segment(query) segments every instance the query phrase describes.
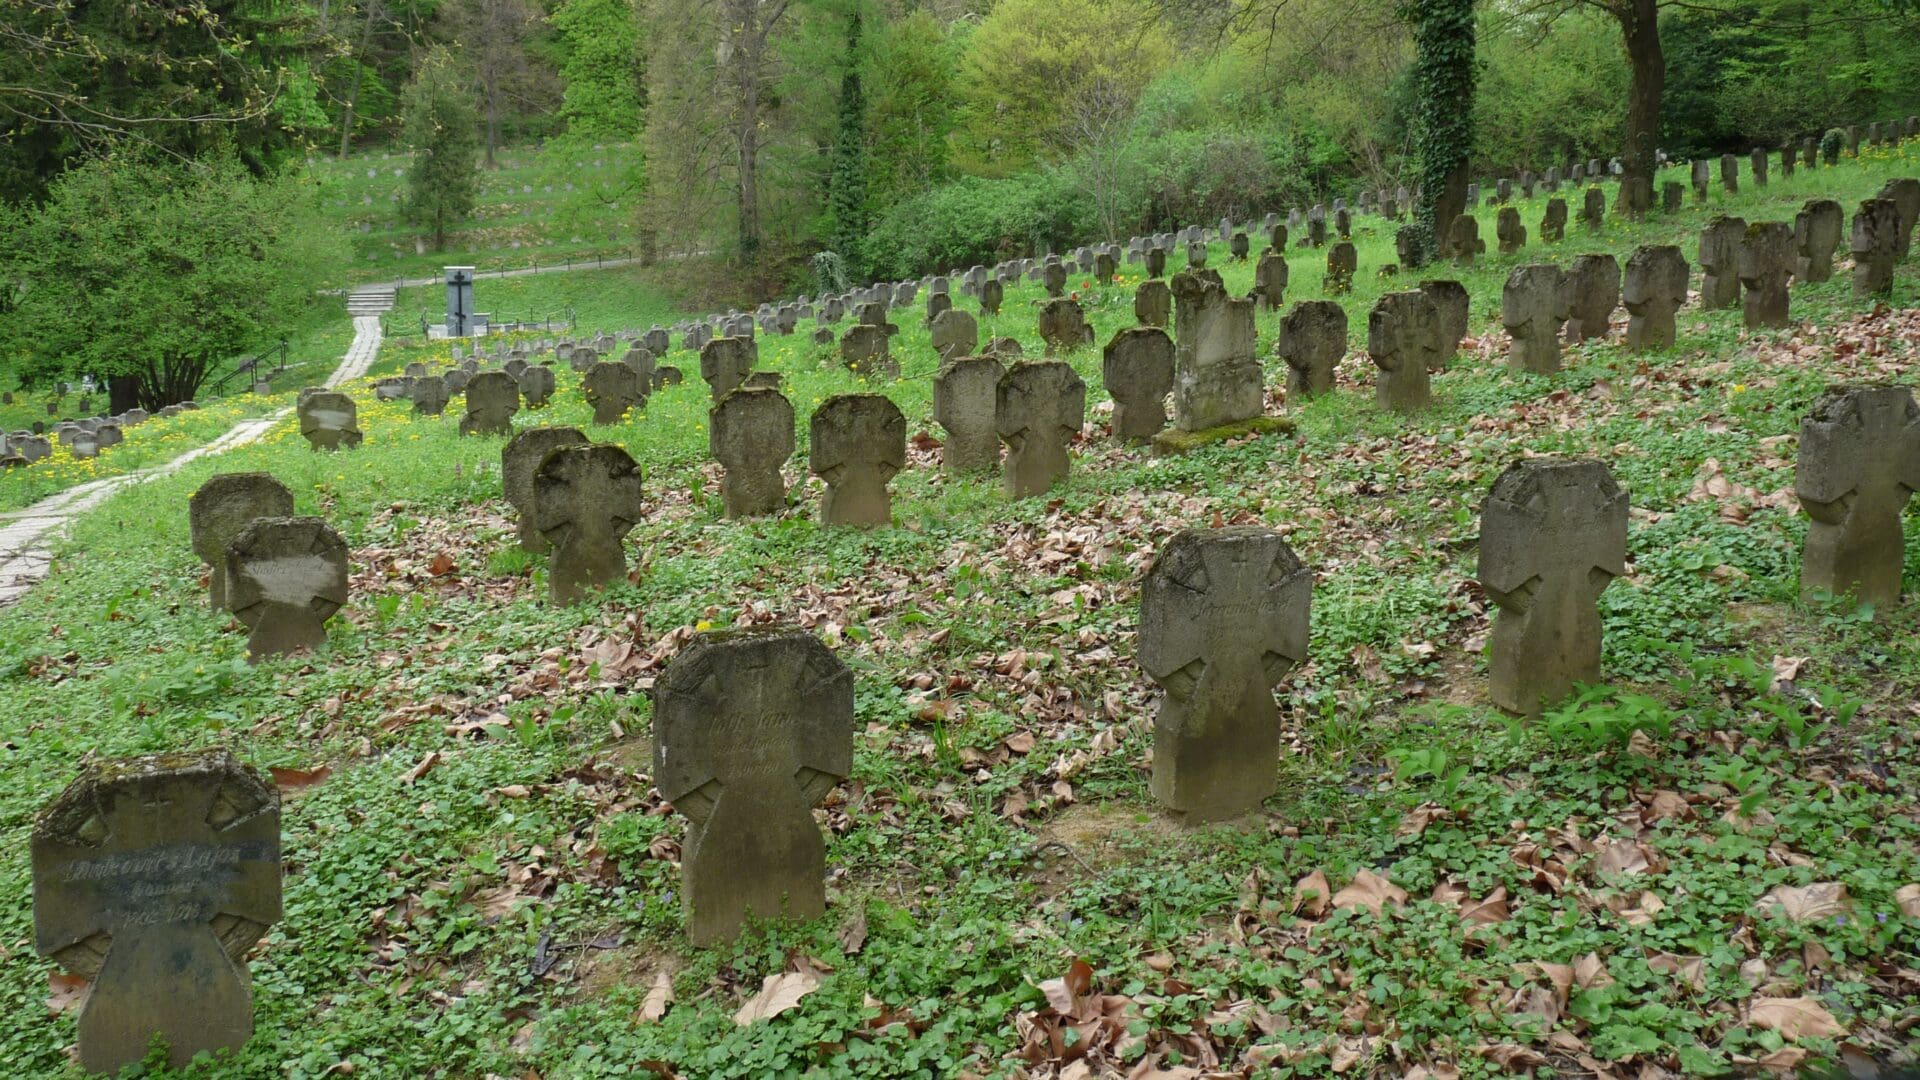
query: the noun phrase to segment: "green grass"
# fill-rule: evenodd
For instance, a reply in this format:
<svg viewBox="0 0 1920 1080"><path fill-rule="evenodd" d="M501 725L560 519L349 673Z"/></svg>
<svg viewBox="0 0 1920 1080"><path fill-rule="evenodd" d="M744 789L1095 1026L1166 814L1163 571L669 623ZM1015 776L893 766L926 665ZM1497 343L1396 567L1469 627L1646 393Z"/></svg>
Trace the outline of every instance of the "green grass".
<svg viewBox="0 0 1920 1080"><path fill-rule="evenodd" d="M1127 1000L1099 1052L1187 1064L1198 1045L1276 1076L1396 1075L1421 1062L1491 1077L1523 1050L1570 1074L1586 1054L1622 1074L1732 1075L1750 1061L1833 1055L1834 1039L1787 1040L1748 1018L1752 997L1810 998L1876 1054L1903 1046L1920 922L1895 908L1895 890L1920 880L1919 770L1909 706L1920 693L1920 601L1870 619L1842 604L1801 605L1796 577L1804 526L1787 499L1798 418L1827 383L1911 372L1915 269L1901 267L1893 314L1853 301L1844 280L1794 291L1797 332L1746 334L1737 312L1684 312L1675 350L1640 357L1607 342L1573 349L1556 377L1511 376L1487 322L1512 264L1689 237L1705 219L1694 209L1469 270L1476 345L1435 381L1436 408L1412 419L1377 412L1365 357L1344 360L1337 394L1274 406L1297 430L1160 459L1106 438L1097 349L1068 357L1089 384L1091 427L1068 480L1048 497L1010 502L992 477L948 478L923 447L893 484L895 527L855 533L817 525L818 482L804 478L806 416L828 394L880 388L930 437L932 353L918 311L895 312L903 378L868 386L800 334L759 343L802 418L792 509L769 521L724 522L706 449L707 396L690 353L666 356L689 374L620 426L582 429L627 447L645 468L652 507L627 544L635 581L575 609L545 603L545 559L519 554L498 485L499 440L457 438L457 417L419 418L358 388L366 446L343 456L314 455L284 426L263 443L122 494L76 525L50 580L0 617L2 884L27 896L26 828L84 758L224 743L255 765L333 770L285 804L287 914L252 961L257 1036L239 1057L197 1075L522 1076L645 1076L657 1061L684 1077L1011 1075L1026 1024L1056 1028L1039 985L1086 960L1093 990ZM647 684L687 630L795 620L826 639L856 674L854 775L827 803L830 914L719 949L692 949L681 934L676 819L651 791ZM1153 551L1179 528L1218 523L1271 524L1316 572L1310 660L1281 687L1286 740L1275 797L1241 827L1185 832L1159 816L1147 787L1154 692L1133 663L1138 580ZM1473 582L1479 504L1513 457L1547 452L1601 457L1633 496L1629 573L1603 595L1607 684L1530 724L1485 706L1486 599ZM269 469L350 540L355 591L319 657L247 667L238 629L208 615L187 540L186 497L215 470ZM16 1075L65 1076L73 1019L45 1017L48 964L33 958L27 904L0 913L0 1002L21 1020L0 1034ZM588 296L593 327L648 326L659 306L613 274L522 278L526 303ZM1855 164L1728 201L1751 218L1784 216L1816 192L1856 203L1913 159ZM1294 883L1319 870L1338 891L1366 870L1410 894L1397 912L1295 913ZM740 1002L801 956L830 969L795 1011L749 1029L732 1024ZM1772 888L1841 882L1853 905L1842 917L1798 923L1756 907ZM1346 304L1358 344L1379 279L1386 229L1361 223L1361 274ZM1035 286L1020 285L982 335L1014 335L1035 355ZM1099 341L1131 322L1130 287L1085 290ZM588 424L576 376L563 369L555 403L516 422ZM1591 954L1607 974L1558 991L1538 964L1570 965ZM450 355L445 342L387 348L378 371ZM663 970L676 1001L657 1022L634 1016ZM1318 296L1316 256L1298 252L1289 301ZM1637 844L1645 868L1616 873L1593 843ZM1793 687L1770 687L1774 657L1811 657ZM1712 458L1736 495L1695 499ZM1920 529L1908 529L1908 591L1920 593ZM1479 904L1506 890L1470 933L1455 895ZM1216 263L1243 293L1252 267Z"/></svg>

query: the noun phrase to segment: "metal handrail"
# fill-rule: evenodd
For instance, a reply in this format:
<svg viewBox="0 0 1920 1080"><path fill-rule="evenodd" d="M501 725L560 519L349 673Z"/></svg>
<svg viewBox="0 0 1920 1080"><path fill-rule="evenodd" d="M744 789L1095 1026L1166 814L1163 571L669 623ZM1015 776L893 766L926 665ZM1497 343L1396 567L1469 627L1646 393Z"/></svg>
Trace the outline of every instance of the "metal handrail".
<svg viewBox="0 0 1920 1080"><path fill-rule="evenodd" d="M238 363L211 384L209 390L210 396L224 396L228 394L230 384L242 375L256 376L261 362L270 358L277 358L277 366L262 378L250 378L248 383L271 380L286 371L289 366L290 347L288 338L281 338L276 345Z"/></svg>

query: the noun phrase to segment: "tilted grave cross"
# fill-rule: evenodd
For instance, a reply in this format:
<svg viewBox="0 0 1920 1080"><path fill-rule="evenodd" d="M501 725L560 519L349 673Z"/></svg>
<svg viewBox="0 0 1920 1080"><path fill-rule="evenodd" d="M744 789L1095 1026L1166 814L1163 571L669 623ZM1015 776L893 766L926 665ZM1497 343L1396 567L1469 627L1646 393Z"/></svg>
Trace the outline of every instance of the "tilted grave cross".
<svg viewBox="0 0 1920 1080"><path fill-rule="evenodd" d="M587 401L593 409L593 424L606 425L621 423L630 409L644 407L647 399L648 389L637 372L626 364L617 362L598 362L588 370L582 380L582 388Z"/></svg>
<svg viewBox="0 0 1920 1080"><path fill-rule="evenodd" d="M560 426L525 428L503 445L501 453L501 469L503 497L516 510L518 543L521 549L530 553L543 553L551 547L538 528L533 511L532 477L546 455L562 447L588 445L589 439L576 428Z"/></svg>

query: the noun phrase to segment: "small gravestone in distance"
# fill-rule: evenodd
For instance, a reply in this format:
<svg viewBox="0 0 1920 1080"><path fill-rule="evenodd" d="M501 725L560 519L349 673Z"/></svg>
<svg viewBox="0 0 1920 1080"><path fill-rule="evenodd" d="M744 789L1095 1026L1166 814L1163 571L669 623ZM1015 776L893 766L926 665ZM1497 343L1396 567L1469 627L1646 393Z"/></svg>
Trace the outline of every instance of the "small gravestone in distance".
<svg viewBox="0 0 1920 1080"><path fill-rule="evenodd" d="M1174 400L1174 426L1182 432L1194 432L1247 421L1263 414L1264 402L1261 367L1256 352L1253 301L1230 297L1218 282L1194 273L1183 273L1173 278L1172 289L1176 302L1176 344Z"/></svg>
<svg viewBox="0 0 1920 1080"><path fill-rule="evenodd" d="M265 472L219 473L201 485L189 499L190 543L194 552L209 567L209 599L213 610L227 611L226 554L228 544L256 520L264 518L284 518L294 516L294 501L291 492L277 479Z"/></svg>
<svg viewBox="0 0 1920 1080"><path fill-rule="evenodd" d="M1046 354L1050 356L1062 352L1069 352L1093 342L1093 329L1086 321L1084 312L1077 300L1065 297L1049 300L1042 308L1039 316L1038 331L1046 346Z"/></svg>
<svg viewBox="0 0 1920 1080"><path fill-rule="evenodd" d="M1516 268L1506 281L1502 295L1502 321L1512 338L1508 363L1511 370L1550 375L1561 367L1559 333L1569 314L1566 275L1559 267L1549 264L1535 264Z"/></svg>
<svg viewBox="0 0 1920 1080"><path fill-rule="evenodd" d="M1143 326L1164 328L1169 324L1172 304L1172 293L1167 284L1159 280L1146 280L1137 287L1134 302L1134 311L1137 322ZM1263 254L1262 265L1267 257Z"/></svg>
<svg viewBox="0 0 1920 1080"><path fill-rule="evenodd" d="M1187 269L1190 271L1205 268L1209 257L1208 247L1204 241L1196 240L1188 242L1186 247L1187 263Z"/></svg>
<svg viewBox="0 0 1920 1080"><path fill-rule="evenodd" d="M1448 247L1455 265L1470 268L1478 255L1484 253L1486 246L1479 233L1478 221L1472 214L1462 213L1455 217L1449 230Z"/></svg>
<svg viewBox="0 0 1920 1080"><path fill-rule="evenodd" d="M1794 279L1804 283L1818 283L1831 280L1833 256L1841 241L1844 225L1844 211L1838 202L1830 199L1815 199L1807 202L1796 216L1794 227Z"/></svg>
<svg viewBox="0 0 1920 1080"><path fill-rule="evenodd" d="M1376 384L1376 403L1382 408L1398 412L1422 411L1432 403L1429 372L1441 355L1438 305L1422 291L1386 293L1377 301L1369 316L1367 353L1379 372Z"/></svg>
<svg viewBox="0 0 1920 1080"><path fill-rule="evenodd" d="M1723 154L1720 160L1720 169L1722 185L1726 193L1730 195L1738 193L1738 182L1739 160L1737 156L1732 154Z"/></svg>
<svg viewBox="0 0 1920 1080"><path fill-rule="evenodd" d="M906 464L906 425L904 415L887 396L876 394L851 394L829 397L810 418L809 468L828 485L821 504L821 520L825 525L884 526L892 523L888 483Z"/></svg>
<svg viewBox="0 0 1920 1080"><path fill-rule="evenodd" d="M1892 201L1896 207L1896 226L1894 242L1894 257L1896 261L1905 261L1909 254L1916 225L1920 223L1920 179L1908 178L1896 178L1886 182L1875 197Z"/></svg>
<svg viewBox="0 0 1920 1080"><path fill-rule="evenodd" d="M506 361L502 366L502 370L507 374L517 380L531 366L524 358L516 357ZM562 358L572 365L572 358L575 354L570 348Z"/></svg>
<svg viewBox="0 0 1920 1080"><path fill-rule="evenodd" d="M544 553L550 546L538 528L533 512L532 476L546 456L561 447L587 445L590 440L576 428L560 426L528 428L514 435L501 449L501 469L503 496L516 511L518 543L521 549L530 553Z"/></svg>
<svg viewBox="0 0 1920 1080"><path fill-rule="evenodd" d="M626 364L617 362L596 362L586 373L582 380L582 388L587 401L593 409L593 424L607 425L620 423L630 409L644 405L647 398L647 390L637 373Z"/></svg>
<svg viewBox="0 0 1920 1080"><path fill-rule="evenodd" d="M776 514L786 505L786 487L781 467L792 457L796 442L795 414L791 403L777 389L744 387L727 395L710 411L709 452L722 467L721 492L724 516L731 519Z"/></svg>
<svg viewBox="0 0 1920 1080"><path fill-rule="evenodd" d="M1606 209L1605 191L1597 187L1590 187L1585 192L1581 219L1584 226L1590 231L1600 231L1604 225Z"/></svg>
<svg viewBox="0 0 1920 1080"><path fill-rule="evenodd" d="M1747 226L1742 218L1723 216L1714 217L1701 233L1698 248L1703 277L1700 294L1702 311L1720 310L1734 306L1740 300L1739 264L1740 252Z"/></svg>
<svg viewBox="0 0 1920 1080"><path fill-rule="evenodd" d="M1335 369L1347 350L1348 318L1343 308L1333 301L1315 300L1297 303L1281 320L1276 352L1287 368L1286 385L1289 395L1310 398L1332 392L1335 385Z"/></svg>
<svg viewBox="0 0 1920 1080"><path fill-rule="evenodd" d="M535 523L552 549L548 572L550 600L557 604L573 604L591 592L625 580L627 569L623 539L645 512L641 470L623 448L609 444L560 447L549 452L534 470L531 485Z"/></svg>
<svg viewBox="0 0 1920 1080"><path fill-rule="evenodd" d="M1739 279L1743 288L1743 322L1748 329L1785 328L1790 322L1788 281L1791 275L1793 255L1792 227L1784 222L1758 222L1749 226L1743 237L1738 266Z"/></svg>
<svg viewBox="0 0 1920 1080"><path fill-rule="evenodd" d="M409 395L416 414L431 416L440 416L444 411L451 397L442 376L423 376L414 379L410 388Z"/></svg>
<svg viewBox="0 0 1920 1080"><path fill-rule="evenodd" d="M1629 500L1602 462L1537 457L1514 463L1496 481L1482 512L1478 579L1499 609L1491 636L1489 692L1495 705L1511 713L1533 716L1565 698L1577 683L1597 683L1600 677L1601 623L1596 601L1611 581L1624 573Z"/></svg>
<svg viewBox="0 0 1920 1080"><path fill-rule="evenodd" d="M726 336L712 339L700 348L700 375L709 386L711 400L716 403L744 381L754 362L752 342L746 338Z"/></svg>
<svg viewBox="0 0 1920 1080"><path fill-rule="evenodd" d="M1245 232L1236 232L1230 241L1229 252L1233 261L1243 262L1248 259L1250 252L1250 240Z"/></svg>
<svg viewBox="0 0 1920 1080"><path fill-rule="evenodd" d="M1516 253L1526 245L1527 231L1521 220L1520 212L1516 207L1506 206L1499 211L1496 226L1499 254L1510 255Z"/></svg>
<svg viewBox="0 0 1920 1080"><path fill-rule="evenodd" d="M594 364L599 362L599 351L594 348L579 346L570 355L568 362L573 371L577 373L583 373L590 369Z"/></svg>
<svg viewBox="0 0 1920 1080"><path fill-rule="evenodd" d="M981 283L978 296L982 313L989 315L998 315L1004 302L1004 285L996 278L989 278Z"/></svg>
<svg viewBox="0 0 1920 1080"><path fill-rule="evenodd" d="M1263 311L1278 311L1284 306L1286 289L1288 285L1289 265L1279 249L1271 248L1263 252L1256 265L1254 284L1252 293ZM1150 325L1164 325L1164 321Z"/></svg>
<svg viewBox="0 0 1920 1080"><path fill-rule="evenodd" d="M1434 301L1439 320L1439 348L1429 368L1430 373L1443 370L1454 358L1466 336L1469 320L1469 296L1463 284L1453 280L1429 280L1420 282L1420 291Z"/></svg>
<svg viewBox="0 0 1920 1080"><path fill-rule="evenodd" d="M1064 295L1067 278L1067 272L1063 264L1056 260L1051 260L1043 265L1041 276L1043 286L1049 298L1057 298Z"/></svg>
<svg viewBox="0 0 1920 1080"><path fill-rule="evenodd" d="M1564 239L1568 217L1568 211L1566 200L1556 197L1548 200L1545 206L1540 231L1541 241L1558 243Z"/></svg>
<svg viewBox="0 0 1920 1080"><path fill-rule="evenodd" d="M475 375L469 380L465 396L467 410L461 421L459 431L462 436L481 435L512 435L512 417L520 407L520 390L515 378L503 371L487 371Z"/></svg>
<svg viewBox="0 0 1920 1080"><path fill-rule="evenodd" d="M1852 283L1855 299L1889 295L1892 289L1898 228L1898 208L1891 199L1875 198L1861 203L1852 220L1850 236L1850 250L1854 259Z"/></svg>
<svg viewBox="0 0 1920 1080"><path fill-rule="evenodd" d="M898 373L898 366L890 354L889 338L883 327L861 323L849 327L840 338L840 355L842 363L855 374L878 376Z"/></svg>
<svg viewBox="0 0 1920 1080"><path fill-rule="evenodd" d="M1663 183L1661 194L1662 199L1661 207L1663 212L1670 215L1678 213L1683 209L1685 186L1676 180Z"/></svg>
<svg viewBox="0 0 1920 1080"><path fill-rule="evenodd" d="M927 311L926 320L929 326L943 313L953 309L953 302L950 294L943 292L932 292L927 299Z"/></svg>
<svg viewBox="0 0 1920 1080"><path fill-rule="evenodd" d="M362 442L363 436L357 425L357 407L351 396L335 391L320 391L301 395L297 407L301 433L313 450L331 451L357 447Z"/></svg>
<svg viewBox="0 0 1920 1080"><path fill-rule="evenodd" d="M996 398L996 428L1007 450L1003 465L1003 487L1012 498L1042 494L1067 475L1070 467L1068 446L1084 425L1085 385L1070 365L1059 360L1016 363L999 381Z"/></svg>
<svg viewBox="0 0 1920 1080"><path fill-rule="evenodd" d="M1165 331L1155 327L1134 327L1120 331L1109 342L1103 352L1102 380L1104 388L1113 400L1112 431L1117 438L1142 441L1149 440L1163 429L1167 422L1165 399L1173 385L1175 344Z"/></svg>
<svg viewBox="0 0 1920 1080"><path fill-rule="evenodd" d="M409 380L425 377L428 373L428 366L421 362L410 362L403 368L403 375Z"/></svg>
<svg viewBox="0 0 1920 1080"><path fill-rule="evenodd" d="M656 357L653 352L637 344L623 356L621 362L634 371L639 380L643 395L652 391L656 368Z"/></svg>
<svg viewBox="0 0 1920 1080"><path fill-rule="evenodd" d="M942 361L973 354L977 351L979 343L978 324L972 315L960 309L951 308L934 317L930 329L930 341L936 353Z"/></svg>
<svg viewBox="0 0 1920 1080"><path fill-rule="evenodd" d="M825 845L810 809L851 771L854 715L852 675L825 645L809 634L795 629L764 628L695 634L654 686L654 782L663 797L689 821L681 865L688 937L696 945L712 945L734 939L751 919L815 919L825 912Z"/></svg>
<svg viewBox="0 0 1920 1080"><path fill-rule="evenodd" d="M995 420L997 385L1004 372L1003 365L991 355L971 357L957 357L944 363L934 378L933 389L934 416L948 434L942 448L942 462L947 471L957 473L985 470L999 464L999 441Z"/></svg>
<svg viewBox="0 0 1920 1080"><path fill-rule="evenodd" d="M1689 180L1697 203L1705 203L1709 196L1711 177L1711 163L1703 158L1691 162Z"/></svg>
<svg viewBox="0 0 1920 1080"><path fill-rule="evenodd" d="M1670 348L1675 343L1675 313L1686 302L1690 269L1677 245L1640 246L1630 258L1623 275L1622 300L1630 315L1626 341L1629 351L1640 352Z"/></svg>
<svg viewBox="0 0 1920 1080"><path fill-rule="evenodd" d="M251 631L248 643L249 661L317 649L327 642L325 622L346 603L348 595L348 552L345 540L319 517L277 517L256 519L229 542L226 550L225 589L228 609Z"/></svg>
<svg viewBox="0 0 1920 1080"><path fill-rule="evenodd" d="M252 1003L245 960L248 952L282 915L279 800L273 786L222 748L136 758L89 761L75 780L35 819L31 842L35 948L90 982L78 1020L78 1060L88 1072L114 1074L147 1058L156 1036L166 1044L165 1063L182 1070L200 1052L239 1051L252 1035Z"/></svg>
<svg viewBox="0 0 1920 1080"><path fill-rule="evenodd" d="M1920 411L1910 389L1900 385L1837 385L1821 395L1801 424L1795 490L1810 520L1801 569L1802 594L1810 602L1823 594L1853 597L1882 611L1899 603L1905 545L1902 519L1907 505L1920 486Z"/></svg>
<svg viewBox="0 0 1920 1080"><path fill-rule="evenodd" d="M1259 526L1178 532L1154 558L1141 591L1139 659L1143 671L1166 691L1155 718L1152 791L1159 801L1192 823L1235 817L1256 808L1275 788L1282 725L1272 689L1307 656L1312 576L1277 532Z"/></svg>
<svg viewBox="0 0 1920 1080"><path fill-rule="evenodd" d="M1590 340L1604 340L1608 335L1611 315L1619 304L1621 271L1617 260L1610 254L1589 254L1576 257L1567 273L1566 288L1568 303L1568 317L1565 326L1566 341L1571 345Z"/></svg>
<svg viewBox="0 0 1920 1080"><path fill-rule="evenodd" d="M1340 241L1328 249L1327 269L1323 279L1323 291L1330 295L1342 295L1351 291L1354 276L1357 270L1357 251L1350 241Z"/></svg>

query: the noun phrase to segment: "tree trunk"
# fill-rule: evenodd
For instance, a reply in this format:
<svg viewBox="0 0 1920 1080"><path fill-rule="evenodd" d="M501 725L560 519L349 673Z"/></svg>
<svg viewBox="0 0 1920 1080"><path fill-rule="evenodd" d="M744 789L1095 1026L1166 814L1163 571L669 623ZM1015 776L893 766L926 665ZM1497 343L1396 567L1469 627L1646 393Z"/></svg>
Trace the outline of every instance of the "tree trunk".
<svg viewBox="0 0 1920 1080"><path fill-rule="evenodd" d="M753 50L753 55L743 54L740 80L742 97L738 137L739 168L738 181L738 240L742 264L749 267L756 260L762 239L757 196L757 174L759 87L757 50Z"/></svg>
<svg viewBox="0 0 1920 1080"><path fill-rule="evenodd" d="M1623 159L1622 200L1651 199L1656 168L1655 158L1660 126L1665 67L1658 24L1658 0L1624 0L1615 11L1621 24L1630 67L1625 148ZM1650 207L1628 205L1629 212L1642 212Z"/></svg>
<svg viewBox="0 0 1920 1080"><path fill-rule="evenodd" d="M368 0L365 20L358 50L348 58L354 69L354 81L344 110L340 142L339 157L344 158L349 151L357 99L365 73L361 68L362 62L359 58L364 56L369 44L375 16L376 6L373 0Z"/></svg>
<svg viewBox="0 0 1920 1080"><path fill-rule="evenodd" d="M494 154L499 140L500 120L500 89L496 84L486 92L486 109L485 142L483 164L486 169L498 169Z"/></svg>

